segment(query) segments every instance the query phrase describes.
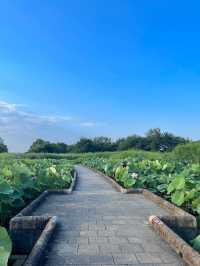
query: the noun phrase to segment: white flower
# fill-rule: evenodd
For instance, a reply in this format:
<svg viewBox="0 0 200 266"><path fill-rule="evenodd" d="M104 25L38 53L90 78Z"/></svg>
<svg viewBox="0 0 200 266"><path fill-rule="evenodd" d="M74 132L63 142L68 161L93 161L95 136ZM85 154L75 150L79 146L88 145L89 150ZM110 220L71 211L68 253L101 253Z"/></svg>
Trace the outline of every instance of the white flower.
<svg viewBox="0 0 200 266"><path fill-rule="evenodd" d="M138 178L138 174L136 173L132 173L131 175L133 179L137 179Z"/></svg>
<svg viewBox="0 0 200 266"><path fill-rule="evenodd" d="M58 173L57 172L55 167L51 166L52 167L49 167L50 172L52 172L54 174Z"/></svg>

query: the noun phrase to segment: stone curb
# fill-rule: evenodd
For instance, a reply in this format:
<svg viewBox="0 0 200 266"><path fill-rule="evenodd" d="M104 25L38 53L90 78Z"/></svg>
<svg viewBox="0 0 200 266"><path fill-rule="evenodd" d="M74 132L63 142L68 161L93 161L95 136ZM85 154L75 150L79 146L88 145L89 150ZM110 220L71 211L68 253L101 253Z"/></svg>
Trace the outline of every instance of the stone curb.
<svg viewBox="0 0 200 266"><path fill-rule="evenodd" d="M38 239L26 261L25 262L24 266L34 266L38 265L44 253L46 247L58 223L58 217L56 216L54 216L50 218L43 231L39 239Z"/></svg>
<svg viewBox="0 0 200 266"><path fill-rule="evenodd" d="M154 202L160 206L166 209L171 213L177 215L188 216L196 221L196 218L192 215L180 208L176 206L168 201L157 195L146 189L143 189L143 195L147 198Z"/></svg>
<svg viewBox="0 0 200 266"><path fill-rule="evenodd" d="M115 181L115 180L99 171L95 169L95 170L91 168L84 166L85 167L97 173L105 178L108 182L112 184L115 189L117 189L117 191L127 194L142 194L147 198L149 199L163 208L167 209L169 212L175 215L180 215L190 217L190 218L195 226L197 225L196 222L196 218L192 215L180 208L171 203L157 195L146 189L136 189L130 188L132 189L126 189L124 188Z"/></svg>
<svg viewBox="0 0 200 266"><path fill-rule="evenodd" d="M199 266L200 264L200 254L196 251L185 241L168 226L163 221L166 217L149 216L149 224L151 224L153 228L172 248L176 253L180 255L186 264L186 265L193 266ZM180 216L179 219L184 219L184 218Z"/></svg>
<svg viewBox="0 0 200 266"><path fill-rule="evenodd" d="M192 266L200 266L200 254L191 247L185 240L190 241L196 236L197 232L197 222L195 217L178 207L157 195L146 189L125 189L116 182L115 180L99 171L86 167L87 168L99 174L103 177L118 191L127 194L143 194L145 198L146 198L152 201L156 204L170 212L173 216L149 216L149 223L153 228L172 248L175 252L181 256L187 265ZM184 236L185 241L177 234L174 232L177 231Z"/></svg>
<svg viewBox="0 0 200 266"><path fill-rule="evenodd" d="M44 192L34 200L26 207L16 215L13 219L16 217L21 216L25 216L29 215L29 213L33 212L40 204L41 202L45 200L48 195L53 194L71 194L74 189L75 185L76 185L77 175L76 171L73 171L73 178L72 183L71 183L69 188L67 189L59 189L61 190L56 189L52 189L44 191Z"/></svg>
<svg viewBox="0 0 200 266"><path fill-rule="evenodd" d="M68 189L54 190L46 190L26 207L14 217L10 221L9 230L11 238L13 242L13 251L19 254L25 254L26 252L29 254L23 266L37 266L42 259L46 247L59 222L58 216L30 216L31 212L32 212L45 200L48 195L57 194L71 194L75 187L77 180L77 174L75 170L73 170L73 179Z"/></svg>

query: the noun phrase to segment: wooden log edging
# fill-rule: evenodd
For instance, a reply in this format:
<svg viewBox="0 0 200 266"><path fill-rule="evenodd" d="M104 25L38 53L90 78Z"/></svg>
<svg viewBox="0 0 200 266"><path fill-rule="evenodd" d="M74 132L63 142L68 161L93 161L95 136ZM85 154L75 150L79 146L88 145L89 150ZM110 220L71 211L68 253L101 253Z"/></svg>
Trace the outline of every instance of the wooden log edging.
<svg viewBox="0 0 200 266"><path fill-rule="evenodd" d="M31 213L46 199L48 195L57 194L71 194L75 187L77 180L77 174L75 170L73 170L73 178L69 188L68 189L54 190L46 190L19 213L14 217L10 221L9 227L9 231L13 244L13 252L17 254L29 254L23 265L26 266L37 266L42 259L44 254L45 249L58 224L59 224L59 220L57 216L31 216Z"/></svg>
<svg viewBox="0 0 200 266"><path fill-rule="evenodd" d="M197 232L197 222L195 217L187 212L164 199L157 195L146 189L126 189L119 185L115 180L99 171L89 168L90 169L99 174L104 178L118 191L122 193L129 194L143 194L145 198L146 198L152 201L156 204L165 209L172 215L168 216L157 216L153 215L149 217L149 223L153 228L171 247L176 253L182 257L187 266L200 266L200 254L191 247L186 241L190 241L196 236ZM180 235L184 237L182 239Z"/></svg>

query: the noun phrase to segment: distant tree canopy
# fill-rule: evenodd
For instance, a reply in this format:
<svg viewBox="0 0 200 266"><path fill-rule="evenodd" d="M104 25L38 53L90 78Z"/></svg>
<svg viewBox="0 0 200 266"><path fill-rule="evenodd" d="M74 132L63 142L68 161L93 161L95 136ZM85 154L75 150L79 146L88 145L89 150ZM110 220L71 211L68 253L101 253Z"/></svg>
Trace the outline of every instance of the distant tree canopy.
<svg viewBox="0 0 200 266"><path fill-rule="evenodd" d="M70 153L68 152L77 153L94 152L115 151L119 151L126 150L134 148L149 151L161 151L159 152L169 151L173 150L178 144L184 144L190 141L189 140L172 134L167 132L163 132L158 128L154 128L156 129L151 129L147 132L145 136L134 135L119 139L113 142L110 138L104 137L96 137L92 139L90 138L81 138L77 143L70 145L63 143L53 143L39 139L33 142L28 152L43 153Z"/></svg>
<svg viewBox="0 0 200 266"><path fill-rule="evenodd" d="M156 129L150 129L146 134L144 137L136 135L128 136L127 138L123 138L118 140L117 143L118 150L126 150L132 148L140 149L148 151L160 151L160 152L173 150L178 144L184 144L188 142L190 142L189 141L181 137L179 137L167 132L162 133L160 129L158 128L154 128Z"/></svg>
<svg viewBox="0 0 200 266"><path fill-rule="evenodd" d="M72 147L72 152L73 150L76 152L97 152L110 151L114 151L116 150L116 146L115 143L112 142L110 138L104 137L97 137L93 139L86 138L82 138L74 145L73 146L75 147Z"/></svg>
<svg viewBox="0 0 200 266"><path fill-rule="evenodd" d="M3 139L1 137L0 139L0 153L8 152L8 148L7 147L4 143Z"/></svg>
<svg viewBox="0 0 200 266"><path fill-rule="evenodd" d="M68 151L68 145L64 143L50 143L49 141L45 141L41 139L36 139L38 140L34 141L30 148L28 152L41 153L67 153Z"/></svg>

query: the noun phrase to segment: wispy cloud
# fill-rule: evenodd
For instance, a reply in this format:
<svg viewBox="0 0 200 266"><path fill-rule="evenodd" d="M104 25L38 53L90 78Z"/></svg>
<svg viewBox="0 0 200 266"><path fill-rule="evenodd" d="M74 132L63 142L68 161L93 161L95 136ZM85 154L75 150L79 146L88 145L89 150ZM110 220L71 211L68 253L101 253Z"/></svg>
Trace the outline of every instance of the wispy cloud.
<svg viewBox="0 0 200 266"><path fill-rule="evenodd" d="M72 117L68 116L64 116L46 115L41 115L25 112L20 111L19 113L18 111L18 115L22 117L25 121L35 124L54 124L62 122L67 122L72 120Z"/></svg>
<svg viewBox="0 0 200 266"><path fill-rule="evenodd" d="M22 107L26 106L22 104L17 104L9 103L4 101L0 101L0 127L5 124L7 125L12 122L17 121L21 123L22 123L22 121L29 123L38 125L41 124L56 124L62 122L67 122L72 120L72 117L68 116L45 115L41 115L21 110L21 106Z"/></svg>
<svg viewBox="0 0 200 266"><path fill-rule="evenodd" d="M87 121L83 122L76 118L66 115L57 115L51 114L47 115L35 113L27 111L27 105L21 104L11 103L4 101L0 100L0 137L3 137L8 145L11 151L25 151L29 146L34 139L39 138L43 138L52 141L64 141L70 143L78 140L82 136L90 136L95 133L95 128L98 128L103 123L91 122Z"/></svg>
<svg viewBox="0 0 200 266"><path fill-rule="evenodd" d="M3 101L0 101L0 112L6 114L10 113L14 113L16 112L18 107L21 107L25 105L18 104L14 104Z"/></svg>

